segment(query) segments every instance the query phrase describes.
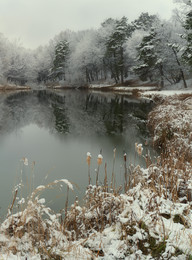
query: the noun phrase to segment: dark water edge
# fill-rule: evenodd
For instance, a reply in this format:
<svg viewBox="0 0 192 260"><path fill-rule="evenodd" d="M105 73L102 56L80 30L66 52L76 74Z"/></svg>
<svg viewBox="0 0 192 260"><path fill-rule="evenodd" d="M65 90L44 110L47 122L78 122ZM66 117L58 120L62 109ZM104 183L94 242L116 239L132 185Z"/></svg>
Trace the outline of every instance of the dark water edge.
<svg viewBox="0 0 192 260"><path fill-rule="evenodd" d="M91 172L92 183L95 183L95 170L97 167L97 156L101 149L104 159L100 171L99 180L102 184L104 177L104 165L106 162L109 179L111 179L113 155L113 148L117 149L116 155L115 170L117 185L123 185L123 152L127 153L128 163L138 163L145 166L144 158L135 157L135 142L143 144L151 140L146 124L147 116L153 107L153 103L147 100L141 99L137 99L124 95L119 95L112 93L97 93L81 90L49 91L43 90L39 91L26 91L4 95L0 95L0 106L1 110L0 119L0 139L1 187L0 191L1 195L0 214L2 216L6 215L6 210L12 199L12 191L15 185L21 182L21 176L24 186L21 190L21 196L29 194L33 188L39 185L44 185L56 179L60 179L65 178L79 186L70 195L69 204L73 202L77 195L82 200L88 181L86 159L86 152L92 153ZM64 208L66 195L66 186L59 189L49 191L42 194L46 199L48 203L53 210L59 211L59 209ZM29 166L22 165L21 158L27 157L29 161ZM148 145L144 148L144 152L152 148Z"/></svg>

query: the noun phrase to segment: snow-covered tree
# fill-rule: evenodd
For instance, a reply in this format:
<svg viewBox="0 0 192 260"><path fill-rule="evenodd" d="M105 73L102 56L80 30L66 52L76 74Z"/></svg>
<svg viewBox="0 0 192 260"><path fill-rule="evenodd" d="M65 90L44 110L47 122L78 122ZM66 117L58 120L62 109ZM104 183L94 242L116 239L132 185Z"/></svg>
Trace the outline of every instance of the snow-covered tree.
<svg viewBox="0 0 192 260"><path fill-rule="evenodd" d="M8 51L10 48L9 49L9 44L7 40L4 36L4 35L0 33L0 83L2 83L5 79L5 74L6 74L8 70L9 56L8 58L9 54Z"/></svg>
<svg viewBox="0 0 192 260"><path fill-rule="evenodd" d="M136 19L132 22L132 24L134 28L134 29L139 30L149 31L153 25L155 21L159 20L158 19L156 15L149 15L147 11L146 13L141 13L141 15Z"/></svg>
<svg viewBox="0 0 192 260"><path fill-rule="evenodd" d="M138 47L137 46L138 55L137 60L138 64L139 65L135 66L134 70L139 76L142 80L145 80L150 79L151 81L153 80L157 70L158 65L161 66L161 59L158 59L158 54L157 56L156 48L159 43L159 42L157 38L157 34L154 29L152 29L149 34L143 37L142 41Z"/></svg>
<svg viewBox="0 0 192 260"><path fill-rule="evenodd" d="M124 83L125 78L129 76L128 71L134 71L143 80L149 80L154 81L163 87L165 79L172 84L182 80L186 87L185 76L187 69L192 67L192 7L191 0L175 0L186 7L179 24L179 19L168 22L162 21L155 15L150 15L147 13L142 13L139 17L129 24L126 16L119 19L109 18L102 23L99 29L95 29L73 32L69 30L63 31L54 37L47 46L41 46L33 51L26 50L21 45L16 42L11 43L0 34L0 80L7 79L18 84L24 84L27 82L45 83L48 81L64 80L66 84L88 84L92 82L104 80L112 81L116 83Z"/></svg>
<svg viewBox="0 0 192 260"><path fill-rule="evenodd" d="M114 79L116 83L120 82L123 83L127 71L125 59L124 55L125 53L125 44L127 40L131 35L133 31L133 27L128 24L127 19L126 17L122 17L121 19L115 21L111 20L114 26L112 32L106 42L105 65L107 66L111 73L111 77L114 78Z"/></svg>
<svg viewBox="0 0 192 260"><path fill-rule="evenodd" d="M186 40L186 42L183 47L183 58L185 62L192 66L192 57L191 53L192 49L192 1L190 0L174 0L174 2L179 3L179 9L180 10L176 9L175 17L176 15L177 17L184 29L184 31L181 35L182 38Z"/></svg>
<svg viewBox="0 0 192 260"><path fill-rule="evenodd" d="M10 81L16 84L20 84L22 85L26 83L27 82L26 71L26 56L25 51L26 51L21 45L19 42L15 41L15 42L9 44L9 50L8 48L9 53L8 60L8 66L5 75L8 81Z"/></svg>
<svg viewBox="0 0 192 260"><path fill-rule="evenodd" d="M67 61L69 54L69 45L68 41L64 40L57 43L57 45L55 47L55 55L53 63L52 73L52 77L54 78L58 78L60 80L65 80L65 70L67 65Z"/></svg>
<svg viewBox="0 0 192 260"><path fill-rule="evenodd" d="M126 45L126 51L131 59L134 60L135 60L135 59L137 55L137 46L138 48L142 41L142 40L144 37L144 36L148 35L148 32L147 32L143 30L135 30L132 34L130 38L127 40Z"/></svg>
<svg viewBox="0 0 192 260"><path fill-rule="evenodd" d="M185 88L186 86L184 71L185 69L182 63L181 54L182 39L179 36L179 29L177 32L176 30L171 22L160 22L154 24L154 27L150 31L148 35L144 36L141 43L137 49L138 53L137 60L137 65L134 69L141 79L145 80L149 79L152 81L158 82L162 88L164 85L164 80L168 80L171 84L179 82L182 78Z"/></svg>
<svg viewBox="0 0 192 260"><path fill-rule="evenodd" d="M174 0L175 3L179 3L184 4L187 6L192 6L192 1L190 0Z"/></svg>
<svg viewBox="0 0 192 260"><path fill-rule="evenodd" d="M77 80L81 82L89 83L102 78L103 58L103 52L102 48L100 48L99 36L96 30L89 30L84 33L84 35L78 35L80 36L73 51L70 56L69 63L69 73L68 77L72 81Z"/></svg>
<svg viewBox="0 0 192 260"><path fill-rule="evenodd" d="M185 62L187 62L190 66L192 69L192 7L191 5L191 10L186 14L186 18L184 23L183 26L185 30L185 32L182 37L186 40L187 43L185 48L184 49L183 55L182 55Z"/></svg>
<svg viewBox="0 0 192 260"><path fill-rule="evenodd" d="M40 46L32 53L31 68L31 72L33 80L34 81L39 83L43 82L44 84L49 78L50 72L52 64L52 59L53 59L51 55L52 54L49 49L48 46Z"/></svg>

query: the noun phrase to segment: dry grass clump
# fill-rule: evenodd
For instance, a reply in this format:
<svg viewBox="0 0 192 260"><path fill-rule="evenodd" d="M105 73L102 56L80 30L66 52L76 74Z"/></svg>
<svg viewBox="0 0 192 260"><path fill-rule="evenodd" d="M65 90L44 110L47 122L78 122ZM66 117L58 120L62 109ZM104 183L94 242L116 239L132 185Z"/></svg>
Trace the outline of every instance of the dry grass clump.
<svg viewBox="0 0 192 260"><path fill-rule="evenodd" d="M12 252L13 254L22 253L23 256L27 253L46 255L50 248L49 247L47 242L50 241L50 237L52 240L53 238L52 230L59 230L59 222L56 218L54 222L51 219L51 211L42 204L41 201L36 201L38 200L32 201L30 200L27 204L26 208L22 211L16 214L11 215L5 220L1 226L1 233L7 237L8 241L6 244L6 250L5 246L1 245L1 253ZM44 218L44 214L49 214L49 218Z"/></svg>
<svg viewBox="0 0 192 260"><path fill-rule="evenodd" d="M161 153L158 164L155 167L149 168L149 172L152 172L149 178L154 181L154 186L159 195L163 194L166 197L170 196L173 201L184 198L189 201L192 199L190 186L191 184L192 162L192 96L187 95L183 95L178 98L176 97L166 98L164 102L155 108L149 115L149 123L152 129L154 138L154 145L161 148Z"/></svg>
<svg viewBox="0 0 192 260"><path fill-rule="evenodd" d="M45 206L45 199L40 199L39 196L42 191L46 189L53 188L61 183L65 183L72 189L73 187L71 183L64 179L53 182L45 186L41 185L36 188L29 197L24 208L17 213L12 213L13 208L13 204L15 201L15 195L13 201L13 202L10 208L6 219L1 225L0 230L0 234L6 237L6 243L0 241L0 250L2 254L10 254L10 252L17 255L24 256L25 254L36 255L42 259L61 259L62 254L57 254L55 251L55 247L57 252L62 249L61 253L67 251L69 246L66 242L67 240L63 233L61 229L61 225L60 220L61 214L54 214L49 207Z"/></svg>
<svg viewBox="0 0 192 260"><path fill-rule="evenodd" d="M182 95L179 99L175 97L170 98L166 98L163 103L158 106L150 113L149 118L149 124L153 132L154 140L154 145L161 148L164 153L164 158L167 158L167 154L174 152L177 159L181 165L183 160L184 164L187 162L192 163L192 102L192 97L188 95Z"/></svg>
<svg viewBox="0 0 192 260"><path fill-rule="evenodd" d="M64 222L65 230L70 231L72 236L70 239L75 240L81 238L87 238L90 234L98 231L102 232L107 225L111 225L115 223L119 214L123 208L123 203L119 195L112 192L107 192L104 186L89 185L87 189L85 198L86 202L85 206L80 207L77 200L72 206L70 210L67 215Z"/></svg>

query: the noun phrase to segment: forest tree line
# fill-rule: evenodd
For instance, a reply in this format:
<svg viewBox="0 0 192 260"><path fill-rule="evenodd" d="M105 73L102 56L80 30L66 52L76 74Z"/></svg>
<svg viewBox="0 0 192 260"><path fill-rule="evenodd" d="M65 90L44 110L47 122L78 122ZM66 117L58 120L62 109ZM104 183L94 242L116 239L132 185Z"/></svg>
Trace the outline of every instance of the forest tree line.
<svg viewBox="0 0 192 260"><path fill-rule="evenodd" d="M96 82L112 82L118 84L125 84L126 80L134 76L143 81L150 81L157 84L163 88L165 81L173 84L183 81L183 86L187 88L186 79L191 76L192 62L192 5L191 0L175 0L181 2L183 7L182 11L176 11L169 21L162 20L156 15L151 15L147 13L142 13L138 18L131 22L125 16L118 19L109 18L102 22L99 28L75 32L68 30L63 31L57 35L45 46L41 46L34 50L25 49L18 41L11 42L2 34L0 34L0 84L11 82L15 84L23 85L33 83L37 84L57 82L66 85L85 85Z"/></svg>

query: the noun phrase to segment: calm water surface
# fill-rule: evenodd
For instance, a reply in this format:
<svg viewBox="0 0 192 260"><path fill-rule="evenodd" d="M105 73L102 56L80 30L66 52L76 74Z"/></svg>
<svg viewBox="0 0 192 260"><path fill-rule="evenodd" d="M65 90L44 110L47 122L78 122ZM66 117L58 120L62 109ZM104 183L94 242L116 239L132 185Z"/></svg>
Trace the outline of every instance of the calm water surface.
<svg viewBox="0 0 192 260"><path fill-rule="evenodd" d="M76 184L74 192L70 192L70 203L72 203L77 195L82 200L88 181L88 172L86 162L86 155L88 151L92 154L91 167L91 174L92 182L95 183L95 168L97 168L97 156L102 148L103 164L100 169L99 180L102 184L104 177L104 164L107 163L107 172L110 180L112 171L113 149L116 148L115 172L117 185L123 185L123 156L124 150L127 154L128 164L135 162L134 153L135 142L140 143L144 143L148 138L148 134L145 123L147 113L152 109L152 104L143 100L134 99L126 96L109 93L92 93L75 90L70 90L53 92L41 90L43 91L20 92L9 94L1 94L0 97L0 172L1 179L0 186L0 216L4 217L12 200L14 187L22 181L24 187L19 191L18 196L25 196L30 193L33 188L39 185L44 185L58 179L64 178ZM46 198L47 204L54 210L58 211L65 206L66 191L66 187L51 190L41 195ZM28 158L29 165L25 166L21 160L24 157ZM144 164L144 158L136 158L136 163ZM144 147L145 152L149 147Z"/></svg>

